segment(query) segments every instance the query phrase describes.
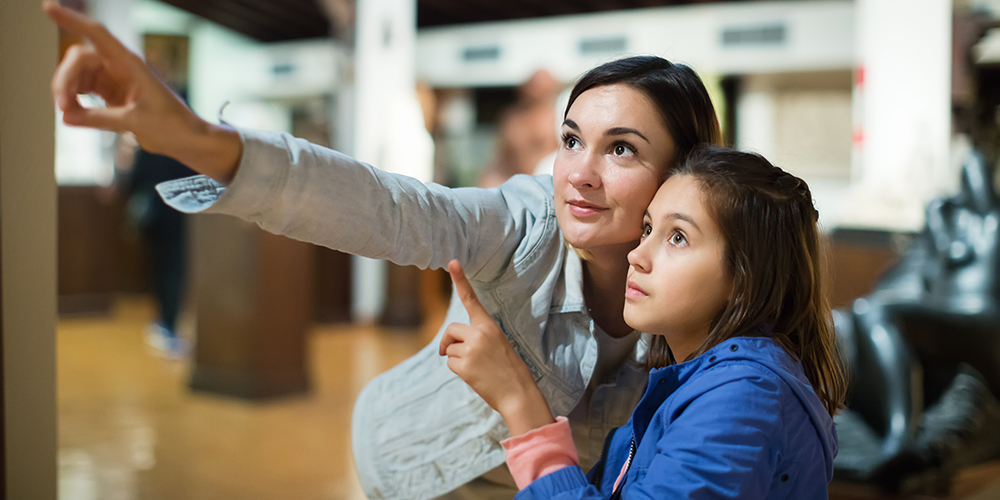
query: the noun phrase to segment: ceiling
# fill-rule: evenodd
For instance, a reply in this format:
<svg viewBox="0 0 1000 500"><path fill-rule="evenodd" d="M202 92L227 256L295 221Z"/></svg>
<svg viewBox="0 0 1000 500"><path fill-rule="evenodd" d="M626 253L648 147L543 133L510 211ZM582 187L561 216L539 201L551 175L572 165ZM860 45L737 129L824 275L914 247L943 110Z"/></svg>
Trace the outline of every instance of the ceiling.
<svg viewBox="0 0 1000 500"><path fill-rule="evenodd" d="M351 4L350 0L162 0L167 3L262 41L269 42L324 37L333 34L325 10L319 4ZM494 21L543 17L648 7L702 3L712 3L716 0L417 0L417 28Z"/></svg>
<svg viewBox="0 0 1000 500"><path fill-rule="evenodd" d="M554 16L662 6L703 3L711 3L718 0L499 0L418 0L417 15L418 28L425 27L493 21Z"/></svg>
<svg viewBox="0 0 1000 500"><path fill-rule="evenodd" d="M270 42L325 37L331 35L330 25L325 14L316 0L163 0L164 2L216 23L264 42Z"/></svg>

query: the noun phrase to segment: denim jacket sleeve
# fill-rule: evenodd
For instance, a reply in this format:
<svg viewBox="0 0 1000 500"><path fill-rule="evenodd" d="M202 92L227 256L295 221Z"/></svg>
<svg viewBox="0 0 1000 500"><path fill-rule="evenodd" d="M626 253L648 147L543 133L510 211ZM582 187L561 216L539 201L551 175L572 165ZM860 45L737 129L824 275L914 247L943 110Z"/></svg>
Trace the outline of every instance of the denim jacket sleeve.
<svg viewBox="0 0 1000 500"><path fill-rule="evenodd" d="M712 377L691 381L683 386L659 408L642 439L656 439L654 452L644 458L638 452L625 477L622 497L626 499L682 498L689 499L765 499L773 485L779 443L775 443L782 407L779 382L759 369L738 370L747 376L722 380ZM586 480L579 468L567 467L538 479L517 495L517 500L540 499L564 500L608 498L612 492L600 492ZM606 470L605 474L618 475L619 471Z"/></svg>
<svg viewBox="0 0 1000 500"><path fill-rule="evenodd" d="M551 194L551 181L526 177L493 189L464 188L453 189L401 175L384 172L340 153L285 134L240 129L244 149L237 176L227 188L204 177L184 179L157 186L166 202L185 212L226 213L254 222L265 230L353 254L427 268L442 268L452 259L459 259L472 278L483 281L495 278L504 271L518 248L531 243L525 241L531 222L549 209ZM202 186L193 188L196 179Z"/></svg>

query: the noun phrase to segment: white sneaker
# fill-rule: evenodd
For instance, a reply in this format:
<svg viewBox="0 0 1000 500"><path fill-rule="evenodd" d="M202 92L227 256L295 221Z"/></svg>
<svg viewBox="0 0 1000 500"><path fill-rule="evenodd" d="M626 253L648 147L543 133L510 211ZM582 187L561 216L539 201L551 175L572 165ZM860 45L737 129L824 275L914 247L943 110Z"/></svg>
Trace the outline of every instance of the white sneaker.
<svg viewBox="0 0 1000 500"><path fill-rule="evenodd" d="M145 339L146 343L152 350L154 355L168 359L181 359L187 356L189 350L189 346L187 340L171 333L169 330L159 323L152 323L146 327L145 334Z"/></svg>

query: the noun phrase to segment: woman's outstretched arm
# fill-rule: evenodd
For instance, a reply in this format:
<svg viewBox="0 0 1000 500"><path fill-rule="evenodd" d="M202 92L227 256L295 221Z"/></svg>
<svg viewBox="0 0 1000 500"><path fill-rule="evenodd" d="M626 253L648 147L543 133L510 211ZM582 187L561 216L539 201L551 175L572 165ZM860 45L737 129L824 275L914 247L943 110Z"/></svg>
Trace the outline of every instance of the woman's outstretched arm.
<svg viewBox="0 0 1000 500"><path fill-rule="evenodd" d="M528 179L497 190L451 189L380 171L342 154L286 135L213 125L199 118L147 69L144 63L94 20L49 2L43 7L59 26L91 42L73 47L57 70L52 85L54 97L68 124L134 133L143 149L174 158L228 187L224 190L203 178L174 181L160 189L173 207L191 212L207 211L232 215L255 222L268 231L357 255L388 260L404 265L441 268L451 259L460 259L475 279L488 280L500 275L519 251L526 255L541 241L553 237L557 231L551 208L551 187ZM79 94L96 93L109 104L103 108L83 108L76 98Z"/></svg>
<svg viewBox="0 0 1000 500"><path fill-rule="evenodd" d="M42 9L60 28L89 42L72 45L56 70L52 82L52 93L57 106L63 111L63 121L70 125L133 133L141 146L147 151L172 157L195 170L223 183L229 183L234 176L242 153L242 145L238 133L229 127L210 124L196 115L164 84L150 71L140 57L130 51L100 24L90 18L47 0ZM81 105L78 99L79 94L97 94L107 103L106 107L88 108Z"/></svg>

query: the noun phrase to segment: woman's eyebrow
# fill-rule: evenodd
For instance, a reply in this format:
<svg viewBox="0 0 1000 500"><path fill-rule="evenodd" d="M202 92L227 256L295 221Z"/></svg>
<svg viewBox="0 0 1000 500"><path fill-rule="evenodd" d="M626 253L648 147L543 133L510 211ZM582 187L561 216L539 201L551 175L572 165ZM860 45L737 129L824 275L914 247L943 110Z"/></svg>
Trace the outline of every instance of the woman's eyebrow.
<svg viewBox="0 0 1000 500"><path fill-rule="evenodd" d="M638 136L651 145L651 142L642 133L635 129L626 127L613 127L605 130L605 135L612 135L610 136L633 134ZM570 119L564 119L563 125L568 127L578 132L580 131L579 125Z"/></svg>
<svg viewBox="0 0 1000 500"><path fill-rule="evenodd" d="M635 129L624 127L613 127L606 130L605 133L607 135L620 135L633 134L638 136L644 140L649 144L652 143L641 133Z"/></svg>

